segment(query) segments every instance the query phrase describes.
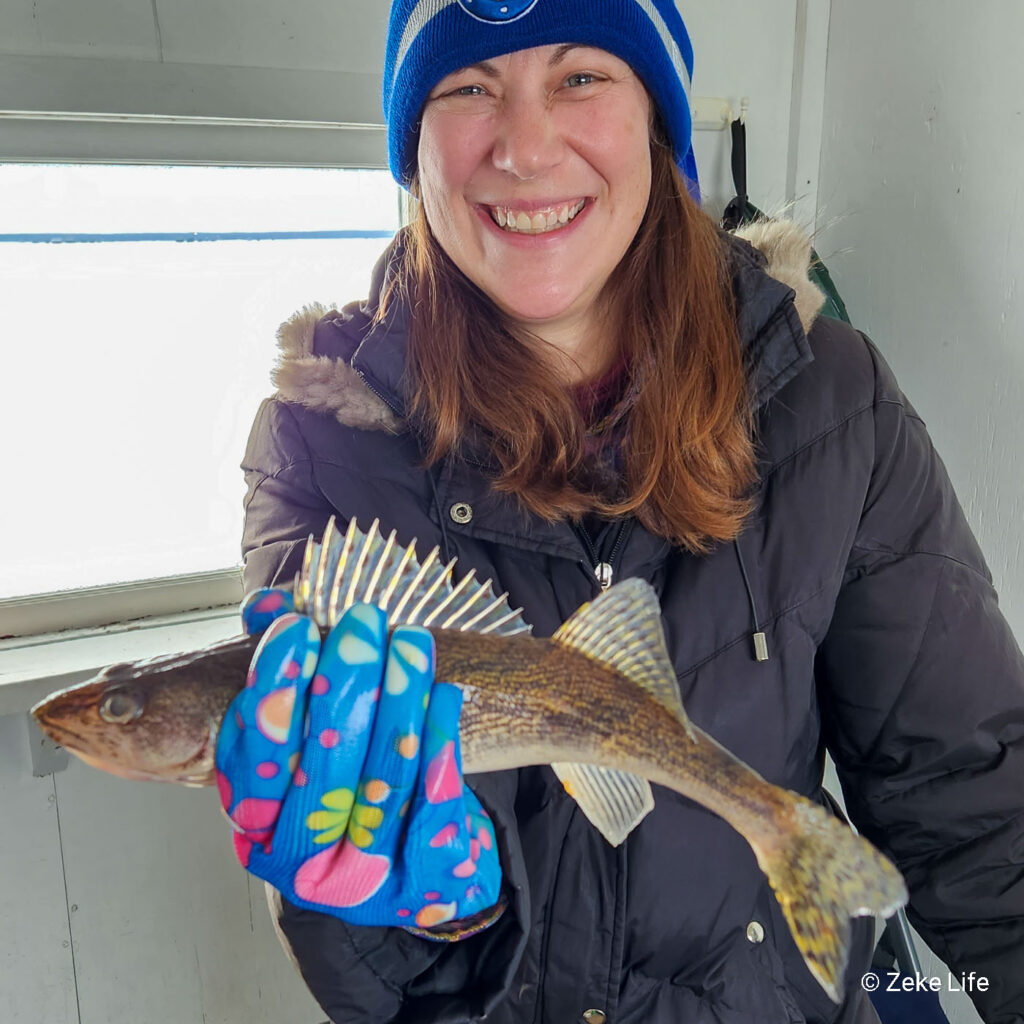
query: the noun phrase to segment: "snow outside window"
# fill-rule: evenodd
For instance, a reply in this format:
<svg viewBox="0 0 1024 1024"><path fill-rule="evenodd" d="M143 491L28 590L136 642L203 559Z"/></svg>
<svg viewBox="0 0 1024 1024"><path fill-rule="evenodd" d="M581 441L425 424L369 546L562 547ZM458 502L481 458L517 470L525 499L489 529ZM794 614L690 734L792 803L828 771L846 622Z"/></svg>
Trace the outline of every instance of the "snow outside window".
<svg viewBox="0 0 1024 1024"><path fill-rule="evenodd" d="M0 426L0 599L235 568L239 563L244 486L239 465L257 404L270 393L276 329L292 312L313 301L335 306L365 296L373 264L399 226L399 191L386 171L332 169L0 164Z"/></svg>

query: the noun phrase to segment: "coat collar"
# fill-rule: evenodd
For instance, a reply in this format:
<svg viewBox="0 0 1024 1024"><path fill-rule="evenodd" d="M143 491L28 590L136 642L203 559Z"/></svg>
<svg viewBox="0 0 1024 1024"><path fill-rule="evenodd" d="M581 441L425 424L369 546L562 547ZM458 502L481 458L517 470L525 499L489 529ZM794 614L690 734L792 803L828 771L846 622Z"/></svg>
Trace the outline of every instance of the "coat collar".
<svg viewBox="0 0 1024 1024"><path fill-rule="evenodd" d="M384 322L372 325L379 295L390 280L404 239L401 232L375 266L369 300L348 305L338 312L313 302L296 313L278 331L280 353L272 378L281 399L331 414L348 426L397 432L402 426L404 356L408 339L410 312L406 304L396 301ZM810 279L811 239L790 221L772 221L746 226L728 237L737 301L739 331L756 408L762 406L812 359L805 335L824 304L824 295Z"/></svg>

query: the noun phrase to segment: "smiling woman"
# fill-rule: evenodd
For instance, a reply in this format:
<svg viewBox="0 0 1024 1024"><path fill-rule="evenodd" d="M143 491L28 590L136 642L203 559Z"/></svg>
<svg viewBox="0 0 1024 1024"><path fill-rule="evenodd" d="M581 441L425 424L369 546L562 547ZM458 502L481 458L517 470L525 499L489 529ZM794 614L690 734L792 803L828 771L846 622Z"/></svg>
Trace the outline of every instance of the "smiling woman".
<svg viewBox="0 0 1024 1024"><path fill-rule="evenodd" d="M422 204L439 243L462 273L510 317L576 361L575 375L589 376L602 370L614 345L603 338L599 301L606 283L634 239L645 212L650 191L650 100L641 80L624 61L598 48L542 47L494 58L447 76L431 92L423 111L418 158Z"/></svg>

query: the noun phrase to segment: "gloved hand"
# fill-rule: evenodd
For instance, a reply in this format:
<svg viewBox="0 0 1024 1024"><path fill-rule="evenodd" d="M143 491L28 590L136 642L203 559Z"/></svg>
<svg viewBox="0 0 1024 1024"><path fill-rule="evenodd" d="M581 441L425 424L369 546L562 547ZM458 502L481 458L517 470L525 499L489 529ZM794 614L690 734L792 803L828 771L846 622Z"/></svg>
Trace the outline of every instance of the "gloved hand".
<svg viewBox="0 0 1024 1024"><path fill-rule="evenodd" d="M295 613L289 592L273 589L254 592L243 605L243 622L250 635L265 630L252 662L245 687L228 709L217 741L216 763L221 802L235 829L235 850L244 867L270 883L294 904L334 915L352 924L431 927L476 915L498 903L501 875L492 822L462 778L458 728L463 694L457 686L434 682L434 641L421 627L397 627L388 643L386 614L365 603L349 609L322 643L313 620ZM498 917L481 914L480 928ZM457 932L460 938L479 927Z"/></svg>

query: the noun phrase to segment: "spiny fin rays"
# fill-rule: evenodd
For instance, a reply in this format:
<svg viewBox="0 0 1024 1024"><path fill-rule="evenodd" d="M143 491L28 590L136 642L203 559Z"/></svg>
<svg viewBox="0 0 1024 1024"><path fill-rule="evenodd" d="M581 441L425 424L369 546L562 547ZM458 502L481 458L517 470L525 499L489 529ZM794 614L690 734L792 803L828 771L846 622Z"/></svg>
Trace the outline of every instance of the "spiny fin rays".
<svg viewBox="0 0 1024 1024"><path fill-rule="evenodd" d="M410 624L507 636L531 632L532 627L523 620L520 609L509 609L506 593L496 597L490 581L479 582L472 571L455 586L451 581L454 560L442 566L436 547L421 564L416 556L415 540L405 549L396 545L394 531L385 539L379 531L379 522L375 519L367 533L362 532L353 518L342 536L332 516L319 543L310 535L306 546L302 568L296 577L293 590L297 610L312 617L321 628L331 628L351 605L362 600L377 605L389 613L389 625Z"/></svg>

